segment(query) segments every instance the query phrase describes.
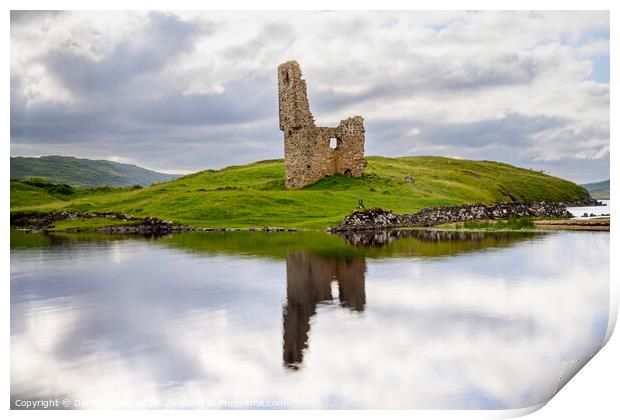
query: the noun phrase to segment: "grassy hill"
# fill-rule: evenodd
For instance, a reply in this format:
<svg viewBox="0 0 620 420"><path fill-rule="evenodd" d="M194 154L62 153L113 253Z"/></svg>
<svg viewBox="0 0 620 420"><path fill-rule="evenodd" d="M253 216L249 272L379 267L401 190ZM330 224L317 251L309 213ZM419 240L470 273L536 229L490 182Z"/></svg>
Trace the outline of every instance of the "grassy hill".
<svg viewBox="0 0 620 420"><path fill-rule="evenodd" d="M77 190L70 194L42 191L22 182L11 182L11 212L50 211L65 208L81 211L117 211L139 216L154 216L164 219L201 227L249 227L272 226L307 228L323 228L335 224L357 207L358 199L362 197L365 207L380 207L402 213L415 212L425 207L472 203L489 203L499 201L569 201L587 196L589 192L574 183L537 172L497 162L461 160L438 157L409 157L395 158L369 157L365 175L359 179L333 175L301 190L284 190L284 160L263 161L241 166L233 166L218 170L208 170L142 189L113 189ZM414 183L406 182L407 175L413 175Z"/></svg>
<svg viewBox="0 0 620 420"><path fill-rule="evenodd" d="M106 186L119 187L137 185L146 186L156 183L169 181L180 176L155 172L135 165L119 163L105 160L94 160L63 156L45 156L40 158L28 157L11 157L11 179L20 180L37 177L44 178L51 183L62 184L79 187L102 187Z"/></svg>
<svg viewBox="0 0 620 420"><path fill-rule="evenodd" d="M580 185L588 190L592 197L597 199L606 200L610 200L610 180L608 180L597 182Z"/></svg>

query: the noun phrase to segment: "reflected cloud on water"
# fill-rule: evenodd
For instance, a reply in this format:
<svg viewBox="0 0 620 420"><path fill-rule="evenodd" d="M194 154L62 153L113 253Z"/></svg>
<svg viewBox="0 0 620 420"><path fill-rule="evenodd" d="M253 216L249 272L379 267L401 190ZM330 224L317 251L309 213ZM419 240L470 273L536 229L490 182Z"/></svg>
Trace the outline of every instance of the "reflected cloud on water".
<svg viewBox="0 0 620 420"><path fill-rule="evenodd" d="M600 350L607 330L609 311L609 233L561 232L552 234L412 231L337 236L307 232L273 234L251 233L199 233L147 239L93 235L12 235L11 268L11 397L62 396L99 402L104 408L117 399L160 401L183 398L209 401L273 399L286 402L286 408L360 408L489 409L520 408L547 401L556 392L560 378L570 377L566 362L585 359Z"/></svg>

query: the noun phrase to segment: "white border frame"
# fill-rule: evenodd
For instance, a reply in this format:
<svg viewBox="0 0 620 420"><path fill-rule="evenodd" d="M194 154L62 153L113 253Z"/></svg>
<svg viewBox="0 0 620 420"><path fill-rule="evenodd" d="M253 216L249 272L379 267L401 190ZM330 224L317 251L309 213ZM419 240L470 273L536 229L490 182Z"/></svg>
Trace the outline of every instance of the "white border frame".
<svg viewBox="0 0 620 420"><path fill-rule="evenodd" d="M9 411L12 416L29 418L43 414L49 418L61 418L72 416L107 419L111 416L134 417L145 413L150 418L177 417L181 416L196 417L237 418L251 415L260 418L313 418L317 415L340 419L344 417L367 418L389 417L394 418L414 417L423 418L503 418L523 415L537 411L530 416L537 419L606 418L617 418L620 413L617 401L617 391L620 387L618 378L619 368L620 343L617 337L610 338L615 325L618 311L618 262L612 258L610 262L611 300L610 321L607 334L608 343L548 404L543 410L536 411L544 405L515 410L485 411L476 410L458 411L270 411L263 412L233 411L150 411L130 410L111 411L99 410L70 412L62 411ZM383 0L379 2L360 0L350 3L321 0L307 1L288 1L277 0L258 2L238 0L214 0L207 3L194 0L177 0L173 2L162 0L141 1L125 0L90 1L66 0L49 1L37 0L12 1L8 0L1 19L4 35L2 45L4 57L10 57L10 10L68 9L85 10L147 10L154 9L195 10L386 10L460 10L464 9L517 10L610 10L610 58L611 74L620 74L617 70L617 32L620 9L620 2L600 0L578 1L513 0L500 2L487 0L476 0L461 2L454 0L438 0L418 3L401 0ZM1 351L6 368L2 383L2 394L5 399L5 409L9 410L10 334L10 285L9 235L2 235L3 303L4 315L2 323L5 340ZM6 139L3 145L5 152L1 167L3 178L1 199L4 211L4 220L9 219L10 177L10 68L6 63L2 68L3 91L2 116ZM611 146L610 176L615 180L619 179L614 150ZM618 96L617 91L610 82L611 92L610 115L614 115ZM613 233L611 239L611 255L620 255L617 241ZM618 124L611 118L610 144ZM620 197L620 188L612 182L612 196Z"/></svg>

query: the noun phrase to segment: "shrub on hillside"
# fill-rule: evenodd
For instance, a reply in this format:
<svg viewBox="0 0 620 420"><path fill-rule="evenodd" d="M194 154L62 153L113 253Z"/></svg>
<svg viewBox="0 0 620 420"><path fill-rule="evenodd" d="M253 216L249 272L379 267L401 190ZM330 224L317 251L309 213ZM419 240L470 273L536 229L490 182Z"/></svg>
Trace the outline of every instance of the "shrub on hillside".
<svg viewBox="0 0 620 420"><path fill-rule="evenodd" d="M67 195L72 195L76 192L70 185L66 184L55 184L48 182L45 178L39 177L34 177L24 181L24 183L40 188L45 189L48 193L52 194Z"/></svg>

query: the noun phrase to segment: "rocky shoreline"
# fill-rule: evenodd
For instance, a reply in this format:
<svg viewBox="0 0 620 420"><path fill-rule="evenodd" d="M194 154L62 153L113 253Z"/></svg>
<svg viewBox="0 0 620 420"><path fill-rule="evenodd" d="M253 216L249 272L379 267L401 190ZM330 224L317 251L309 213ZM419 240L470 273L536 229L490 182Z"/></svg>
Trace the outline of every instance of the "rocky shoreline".
<svg viewBox="0 0 620 420"><path fill-rule="evenodd" d="M480 204L468 204L446 207L426 208L414 214L398 214L379 208L366 209L354 212L346 217L338 226L326 229L332 232L336 232L414 227L426 227L443 224L473 220L505 219L513 217L547 217L551 218L570 217L567 206L584 206L601 205L599 201L589 198L578 202L566 203L541 202L535 203L497 203L488 205ZM11 225L32 232L68 232L91 231L102 233L121 233L162 234L192 231L212 231L221 232L242 230L238 228L198 228L159 219L155 217L146 217L142 218L117 212L96 212L58 211L46 214L36 214L16 215L11 217ZM103 217L119 223L93 228L78 228L54 229L54 222L66 220L91 219ZM250 227L243 230L252 232L256 231L270 232L296 231L296 228L268 227Z"/></svg>
<svg viewBox="0 0 620 420"><path fill-rule="evenodd" d="M446 207L426 208L414 214L398 214L379 208L366 209L354 212L348 216L337 226L329 230L335 232L414 227L427 227L449 223L462 222L472 220L483 220L506 219L514 217L545 217L552 218L571 217L564 203L541 202L533 203L507 203L481 204L466 204Z"/></svg>
<svg viewBox="0 0 620 420"><path fill-rule="evenodd" d="M32 232L46 232L53 229L55 222L66 220L70 220L102 218L118 221L120 225L102 226L91 230L102 233L131 233L154 234L162 234L174 232L179 232L193 230L188 226L167 221L152 217L139 218L134 216L121 213L111 212L90 212L82 213L74 211L60 211L47 214L29 215L19 216L11 219L11 224ZM71 228L69 229L54 229L55 232L78 232L86 229ZM129 224L127 222L136 222Z"/></svg>
<svg viewBox="0 0 620 420"><path fill-rule="evenodd" d="M114 212L90 212L82 213L74 211L59 211L46 214L20 215L11 218L11 225L32 233L41 232L73 232L91 231L102 233L129 233L163 235L178 232L201 231L218 232L241 231L241 228L226 228L222 227L210 228L193 227L159 219L155 217L146 217L142 218L126 214ZM92 219L101 218L118 221L118 225L103 226L90 229L83 228L54 229L54 223L59 221L68 220ZM285 231L294 232L296 228L266 227L251 227L243 230L254 232L281 232Z"/></svg>

